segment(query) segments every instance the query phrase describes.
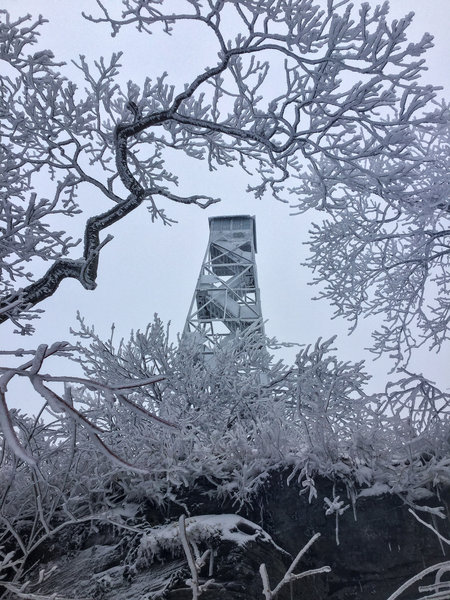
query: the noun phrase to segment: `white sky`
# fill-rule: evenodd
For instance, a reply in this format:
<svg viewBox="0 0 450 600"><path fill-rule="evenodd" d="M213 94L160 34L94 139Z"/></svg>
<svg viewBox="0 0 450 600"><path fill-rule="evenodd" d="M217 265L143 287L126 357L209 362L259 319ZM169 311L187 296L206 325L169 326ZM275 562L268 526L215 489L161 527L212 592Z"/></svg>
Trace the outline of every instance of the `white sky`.
<svg viewBox="0 0 450 600"><path fill-rule="evenodd" d="M352 336L347 336L348 324L341 320L330 321L332 310L326 303L310 301L316 290L307 285L312 273L299 267L307 252L301 243L306 240L309 222L304 216L291 217L289 207L273 200L258 201L244 192L249 180L235 169L211 175L201 162L190 163L178 153L177 164L171 166L180 176L180 194L196 193L222 197L223 201L204 212L197 207L186 207L166 202L167 214L179 221L173 227L165 227L159 222L153 224L144 206L106 232L114 235L114 240L102 250L97 289L88 293L77 281L65 280L55 295L40 306L47 312L36 324L37 332L31 339L12 335L12 327L2 326L2 348L34 348L40 343L71 338L68 329L76 324L75 315L77 310L106 337L114 321L118 336L127 336L131 329L144 329L156 311L164 321L172 321L172 333L182 331L208 239L208 216L228 214L250 214L256 216L258 245L257 266L267 335L289 342L314 343L319 336L326 339L337 333L338 357L354 361L367 358L367 370L375 376L373 388L380 391L393 364L387 358L374 362L364 348L370 344L370 324L363 322ZM42 32L42 46L51 48L58 59L69 61L81 54L94 58L124 49L125 78L141 82L147 74L154 78L165 70L169 72L169 81L180 85L198 71L208 47L208 40L202 39L192 30L180 31L181 35L144 37L129 29L127 33L112 40L105 26L90 24L80 17L81 10L92 13L95 9L94 0L3 0L2 5L14 15L41 13L51 21ZM429 71L423 78L428 82L443 85L447 93L450 88L449 49L450 0L391 0L391 18L399 18L412 9L417 14L409 36L417 40L425 30L435 35L435 47L428 54ZM409 366L445 386L449 385L447 365L450 355L448 349L436 356L425 350L418 352ZM80 200L94 215L108 207L105 201L90 193ZM34 401L23 392L18 393L11 403L33 409ZM293 359L296 350L286 348L283 355L289 360Z"/></svg>

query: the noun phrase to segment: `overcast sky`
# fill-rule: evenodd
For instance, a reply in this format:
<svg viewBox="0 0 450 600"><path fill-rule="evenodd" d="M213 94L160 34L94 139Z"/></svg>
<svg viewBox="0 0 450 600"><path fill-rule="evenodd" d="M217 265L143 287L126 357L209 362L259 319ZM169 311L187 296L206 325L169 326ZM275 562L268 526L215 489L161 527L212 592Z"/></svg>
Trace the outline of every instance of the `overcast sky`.
<svg viewBox="0 0 450 600"><path fill-rule="evenodd" d="M330 319L333 310L323 302L313 302L314 289L310 287L311 273L299 266L308 251L302 244L307 238L309 220L303 216L290 216L290 207L270 199L258 202L244 191L249 180L235 169L210 175L205 165L195 161L194 167L178 153L176 165L171 165L180 177L180 193L211 194L224 200L204 211L198 208L167 204L167 214L179 222L171 227L163 227L161 223L154 223L143 206L108 231L115 239L102 250L97 289L88 293L76 281L66 280L54 296L41 305L47 312L37 324L34 338L23 338L12 334L12 327L2 326L2 348L35 347L40 343L70 338L69 328L74 325L77 310L105 336L114 321L119 335L126 336L131 329L143 329L157 312L164 321L171 321L173 334L182 331L208 239L208 216L231 214L255 214L258 244L257 265L267 335L289 342L312 343L320 336L328 338L337 333L338 356L345 360L367 359L367 370L375 375L375 387L380 389L392 364L385 358L374 363L364 348L370 344L370 323L363 323L351 337L347 336L348 323ZM67 0L3 0L2 5L14 15L39 12L51 21L43 31L41 46L52 48L57 58L67 61L81 54L94 58L124 49L125 78L141 81L148 75L155 77L167 69L170 82L181 84L196 73L208 48L208 40L200 39L191 31L181 31L180 35L146 38L131 30L112 40L106 27L86 22L80 15L81 11L94 12L94 0L74 2ZM428 55L429 72L424 75L425 81L445 86L446 95L450 89L449 45L450 0L391 0L392 18L398 18L413 9L417 16L410 29L412 38L418 39L425 30L435 35L435 47ZM417 353L410 366L447 388L449 384L446 366L450 357L448 349L437 356L425 350ZM92 214L108 208L104 200L90 195L80 199L82 204L92 206ZM30 407L30 399L18 395L13 403ZM291 361L295 351L286 349L283 354Z"/></svg>

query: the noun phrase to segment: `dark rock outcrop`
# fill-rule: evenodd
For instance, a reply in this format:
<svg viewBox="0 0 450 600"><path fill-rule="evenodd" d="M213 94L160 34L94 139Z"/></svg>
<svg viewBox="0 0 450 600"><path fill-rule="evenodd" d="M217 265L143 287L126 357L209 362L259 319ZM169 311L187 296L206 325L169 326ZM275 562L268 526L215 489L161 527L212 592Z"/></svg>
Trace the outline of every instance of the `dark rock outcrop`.
<svg viewBox="0 0 450 600"><path fill-rule="evenodd" d="M330 565L331 573L312 576L284 587L276 599L340 600L363 599L384 600L406 580L430 565L448 560L448 552L433 532L422 525L408 511L408 506L401 497L388 495L358 498L355 507L350 505L345 487L326 480L316 480L318 496L310 501L300 484L287 485L286 474L275 474L251 505L238 511L247 519L261 526L271 537L242 531L243 536L248 535L248 542L240 545L229 539L210 541L215 553L213 572L214 583L201 595L202 600L263 600L262 585L258 570L261 563L266 563L272 589L277 584L298 552L316 532L322 535L300 561L295 572ZM84 545L69 556L47 557L48 563L58 566L55 574L48 579L39 591L47 594L57 592L71 598L101 598L112 600L164 598L168 600L191 600L193 594L186 584L190 574L182 551L168 551L151 560L133 564L131 548L118 529L110 529L102 538L85 536ZM228 504L220 505L208 497L206 488L199 487L184 498L192 516L237 512ZM180 512L179 507L173 505L165 515L149 505L145 513L162 523L165 518L176 520ZM442 535L450 539L450 524L448 519L434 522L430 514L421 513L422 517L439 529ZM450 490L443 490L439 501L435 498L427 499L427 506L444 506ZM401 595L404 600L417 598L417 586ZM201 571L202 580L208 580L208 564ZM329 508L334 498L336 511Z"/></svg>

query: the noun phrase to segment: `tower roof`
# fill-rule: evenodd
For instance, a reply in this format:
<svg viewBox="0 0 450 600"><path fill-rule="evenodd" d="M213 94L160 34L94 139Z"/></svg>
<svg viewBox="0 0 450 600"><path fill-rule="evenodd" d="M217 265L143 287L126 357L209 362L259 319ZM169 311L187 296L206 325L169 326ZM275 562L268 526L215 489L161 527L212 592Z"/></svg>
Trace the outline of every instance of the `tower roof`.
<svg viewBox="0 0 450 600"><path fill-rule="evenodd" d="M247 215L229 215L227 216L223 216L209 217L209 223L210 231L228 231L233 230L235 231L252 229L254 249L257 253L256 227L255 216Z"/></svg>

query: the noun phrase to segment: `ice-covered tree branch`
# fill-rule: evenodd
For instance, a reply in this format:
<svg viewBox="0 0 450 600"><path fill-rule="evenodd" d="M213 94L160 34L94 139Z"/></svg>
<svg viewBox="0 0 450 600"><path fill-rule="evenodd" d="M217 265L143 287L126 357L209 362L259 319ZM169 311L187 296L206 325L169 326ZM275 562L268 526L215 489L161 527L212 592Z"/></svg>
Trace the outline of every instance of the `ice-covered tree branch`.
<svg viewBox="0 0 450 600"><path fill-rule="evenodd" d="M4 118L5 161L8 193L29 201L31 208L22 211L7 201L7 235L7 256L13 256L22 224L33 217L41 245L5 264L9 276L2 292L1 320L36 317L33 307L52 294L65 277L77 278L86 289L95 288L101 244L100 233L146 202L153 218L171 222L154 197L206 207L216 200L199 194L175 194L178 178L165 167L167 149L179 150L194 158L207 160L210 170L231 165L257 177L248 189L258 197L268 193L285 202L294 193L298 211L317 207L347 227L350 245L366 238L372 203L385 203L401 225L404 203L411 205L411 189L417 189L416 213L427 189L422 173L437 170L440 157L436 133L448 120L446 106L433 104L438 88L420 84L419 75L425 67L422 56L433 42L428 33L418 42L407 42L406 33L413 14L389 24L387 3L373 9L364 3L359 10L348 2L329 2L326 11L306 0L294 4L280 2L276 11L270 2L181 2L175 13L150 0L146 3L127 1L121 14L99 2L100 15L86 17L93 22L110 24L114 36L124 27L135 26L140 34L160 30L172 35L180 24L205 28L216 43L200 71L181 89L170 81L170 74L149 74L143 85L118 83L121 53L89 63L83 55L76 64L86 89L84 94L58 70L63 67L48 50L25 56L24 48L37 42L42 19L23 31L5 15L2 30L3 57L18 76L2 78L3 96L12 109ZM113 209L87 219L82 257L71 258L73 241L39 226L42 218L32 207L37 203L32 181L37 172L46 170L59 186L53 201L39 200L42 210L73 216L85 208L77 196L95 191L114 203ZM327 293L343 315L352 318L361 311L374 310L355 298L377 279L357 281L354 293L338 283L365 252L348 252L329 278L327 259L313 248L317 278L331 283ZM400 310L392 309L401 321L395 341L382 333L380 347L410 342L408 330L411 312L421 300L423 282L413 270L406 276L414 289ZM22 262L35 255L54 263L40 278L23 271ZM430 324L435 345L442 343L446 308L442 299ZM446 261L444 230L428 254L434 265ZM327 223L319 228L321 248L329 248L335 235ZM405 263L400 245L389 247L393 257L388 272ZM430 206L431 213L439 220L448 203L442 199ZM372 258L384 274L383 251ZM15 284L18 274L31 282L23 288ZM128 198L121 198L120 185L130 192ZM95 166L100 165L106 178L98 175ZM346 299L339 297L338 289L345 289ZM231 33L224 24L234 22ZM29 322L21 330L30 332Z"/></svg>
<svg viewBox="0 0 450 600"><path fill-rule="evenodd" d="M76 352L76 348L71 347L65 342L58 342L49 347L45 345L40 345L34 354L34 358L18 367L0 367L0 424L7 443L17 457L33 466L37 466L36 458L30 449L19 440L7 404L6 397L8 385L15 376L28 378L36 393L40 395L53 414L62 414L85 428L89 433L93 443L115 463L124 468L134 468L138 471L146 471L123 460L103 442L100 436L107 432L104 428L90 419L79 409L75 407L72 392L72 386L81 386L85 389L100 393L110 402L119 401L141 417L151 419L164 426L176 429L178 426L151 412L141 405L128 398L128 394L140 388L151 386L164 379L162 375L138 379L124 378L116 383L101 382L90 378L84 378L73 376L54 376L40 372L45 359L53 355L64 356ZM52 384L64 384L64 395L58 393L48 385Z"/></svg>
<svg viewBox="0 0 450 600"><path fill-rule="evenodd" d="M301 559L315 541L320 537L320 533L316 533L309 541L299 552L293 561L283 577L272 591L271 588L265 564L261 564L260 569L260 574L263 585L263 595L266 600L273 600L284 586L294 581L296 581L305 577L322 573L327 573L331 571L331 567L327 566L309 570L294 575L294 570Z"/></svg>

